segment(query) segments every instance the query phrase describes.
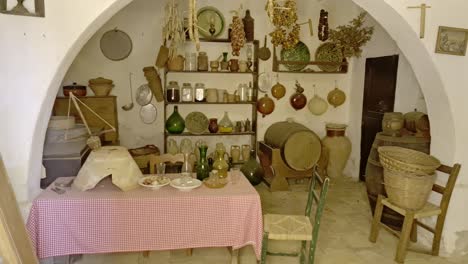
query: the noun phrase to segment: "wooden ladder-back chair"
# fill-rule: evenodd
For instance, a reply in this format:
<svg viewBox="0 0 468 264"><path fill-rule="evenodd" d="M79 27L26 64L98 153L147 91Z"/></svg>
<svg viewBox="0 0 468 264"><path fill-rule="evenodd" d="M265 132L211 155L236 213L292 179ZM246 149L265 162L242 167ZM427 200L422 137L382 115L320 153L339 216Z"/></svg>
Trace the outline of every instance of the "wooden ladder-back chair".
<svg viewBox="0 0 468 264"><path fill-rule="evenodd" d="M314 263L314 258L317 242L321 218L324 207L329 184L329 178L322 178L317 171L317 167L314 167L310 184L307 204L304 215L294 215L266 214L264 217L264 230L261 263L265 264L267 255L278 256L288 256L295 257L300 256L300 263L305 263L306 249L307 241L310 241L308 259L310 264ZM288 253L268 252L268 240L280 240L301 241L301 251L298 253ZM317 203L313 222L311 222L311 210L313 202ZM317 182L320 188L320 192L317 192Z"/></svg>
<svg viewBox="0 0 468 264"><path fill-rule="evenodd" d="M438 184L433 184L432 191L442 195L441 201L439 205L435 205L429 202L421 209L415 211L405 209L391 203L388 199L381 195L378 197L375 211L369 240L375 243L377 239L380 227L381 226L400 238L397 248L395 259L396 262L403 263L405 258L408 244L410 238L413 242L417 242L417 225L425 229L434 234L432 249L432 255L437 256L439 255L441 237L449 204L461 166L460 164L455 164L453 167L442 165L436 170L449 175L445 187ZM401 232L395 231L381 222L381 218L384 205L404 216L404 222ZM437 216L437 221L435 227L431 227L421 222L420 218Z"/></svg>
<svg viewBox="0 0 468 264"><path fill-rule="evenodd" d="M184 161L184 156L182 153L174 154L176 155L169 154L165 153L167 154L157 155L151 155L149 159L150 173L151 174L155 174L155 168L156 164L161 163L168 163L166 162L173 163L179 162L183 163Z"/></svg>

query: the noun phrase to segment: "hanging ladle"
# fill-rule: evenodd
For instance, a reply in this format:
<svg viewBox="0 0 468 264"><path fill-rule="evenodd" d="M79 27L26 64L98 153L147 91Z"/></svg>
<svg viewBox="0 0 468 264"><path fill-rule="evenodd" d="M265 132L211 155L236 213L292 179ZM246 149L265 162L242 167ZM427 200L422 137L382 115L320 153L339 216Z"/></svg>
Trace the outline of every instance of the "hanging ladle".
<svg viewBox="0 0 468 264"><path fill-rule="evenodd" d="M267 37L265 34L264 47L259 48L259 52L258 57L262 60L266 61L267 60L271 57L271 52L267 46L266 45L267 41Z"/></svg>
<svg viewBox="0 0 468 264"><path fill-rule="evenodd" d="M125 111L128 111L132 109L134 105L133 101L133 97L132 82L132 74L130 71L129 76L130 91L131 99L131 103L127 104L123 106L122 105L122 109Z"/></svg>

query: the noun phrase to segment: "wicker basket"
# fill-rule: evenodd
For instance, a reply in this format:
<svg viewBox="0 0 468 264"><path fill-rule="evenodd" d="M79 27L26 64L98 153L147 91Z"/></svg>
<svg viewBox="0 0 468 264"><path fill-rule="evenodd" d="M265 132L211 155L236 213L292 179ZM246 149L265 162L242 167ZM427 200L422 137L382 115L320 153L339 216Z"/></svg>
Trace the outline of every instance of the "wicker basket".
<svg viewBox="0 0 468 264"><path fill-rule="evenodd" d="M395 170L384 169L384 184L388 197L389 201L396 205L409 210L418 210L423 208L427 201L433 186L435 179L435 174L430 175L426 174L413 174Z"/></svg>
<svg viewBox="0 0 468 264"><path fill-rule="evenodd" d="M400 147L392 146L383 146L378 148L379 155L380 161L384 168L404 172L420 174L427 174L432 175L435 171L440 165L440 161L434 157L426 154L422 152L417 151Z"/></svg>

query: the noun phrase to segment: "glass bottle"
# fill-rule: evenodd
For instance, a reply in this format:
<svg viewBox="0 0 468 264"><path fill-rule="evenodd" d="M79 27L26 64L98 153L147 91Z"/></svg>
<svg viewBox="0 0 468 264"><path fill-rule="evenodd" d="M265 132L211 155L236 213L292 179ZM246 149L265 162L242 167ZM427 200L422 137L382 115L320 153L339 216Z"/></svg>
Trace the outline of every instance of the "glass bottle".
<svg viewBox="0 0 468 264"><path fill-rule="evenodd" d="M193 89L190 83L183 83L183 85L181 89L181 101L184 102L193 102Z"/></svg>
<svg viewBox="0 0 468 264"><path fill-rule="evenodd" d="M238 88L237 93L239 95L239 99L242 103L243 102L247 101L247 90L248 88L246 84L239 84Z"/></svg>
<svg viewBox="0 0 468 264"><path fill-rule="evenodd" d="M229 166L224 157L226 153L226 149L222 143L217 143L216 145L215 156L216 154L215 160L213 164L213 169L217 170L218 172L219 178L226 178L227 176L227 172L229 168Z"/></svg>
<svg viewBox="0 0 468 264"><path fill-rule="evenodd" d="M205 94L205 87L203 83L196 83L195 86L195 102L204 102L206 101Z"/></svg>
<svg viewBox="0 0 468 264"><path fill-rule="evenodd" d="M249 85L247 89L247 101L252 102L253 100L253 91L252 82L249 82Z"/></svg>
<svg viewBox="0 0 468 264"><path fill-rule="evenodd" d="M208 57L206 52L199 52L198 57L198 71L208 71Z"/></svg>
<svg viewBox="0 0 468 264"><path fill-rule="evenodd" d="M207 152L207 148L209 148L204 144L199 145L200 159L197 163L196 171L197 179L202 180L208 177L209 177L209 165L206 156Z"/></svg>
<svg viewBox="0 0 468 264"><path fill-rule="evenodd" d="M253 186L260 184L262 180L264 175L264 171L261 165L257 162L254 149L250 150L250 156L249 160L244 163L241 168L241 171Z"/></svg>
<svg viewBox="0 0 468 264"><path fill-rule="evenodd" d="M188 153L183 153L184 157L184 161L181 169L181 173L191 173L192 171L192 166L190 162L190 155L193 153L186 152Z"/></svg>
<svg viewBox="0 0 468 264"><path fill-rule="evenodd" d="M233 129L233 124L231 120L229 118L228 113L229 112L225 111L224 115L220 122L218 123L219 131L219 132L224 133L232 133Z"/></svg>
<svg viewBox="0 0 468 264"><path fill-rule="evenodd" d="M180 102L180 88L177 82L178 81L170 81L169 84L166 89L166 101L169 102Z"/></svg>
<svg viewBox="0 0 468 264"><path fill-rule="evenodd" d="M184 131L185 127L185 122L178 112L178 106L174 106L174 110L172 114L170 115L165 124L165 126L167 130L170 134L180 134Z"/></svg>

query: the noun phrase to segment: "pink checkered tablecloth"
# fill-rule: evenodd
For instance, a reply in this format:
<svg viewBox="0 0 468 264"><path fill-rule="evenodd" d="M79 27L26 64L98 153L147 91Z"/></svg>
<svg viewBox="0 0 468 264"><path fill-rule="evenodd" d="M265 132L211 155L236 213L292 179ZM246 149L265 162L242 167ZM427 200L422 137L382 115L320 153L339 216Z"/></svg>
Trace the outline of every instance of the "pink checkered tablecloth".
<svg viewBox="0 0 468 264"><path fill-rule="evenodd" d="M34 200L27 223L29 234L39 258L65 255L160 250L209 247L230 247L237 249L252 244L258 259L260 255L262 239L262 212L259 194L242 175L236 183L229 182L223 189L212 189L202 186L189 192L182 192L168 185L158 190L153 190L143 187L127 192L123 192L111 183L110 178L106 178L90 191L82 192L66 188L66 193L60 195L51 190L53 184Z"/></svg>

